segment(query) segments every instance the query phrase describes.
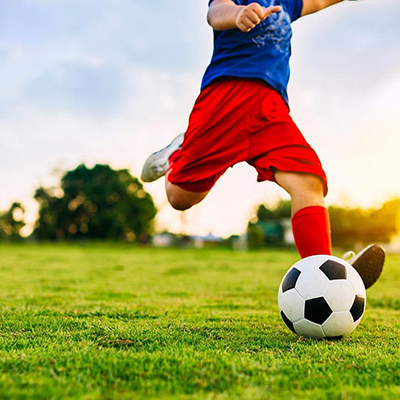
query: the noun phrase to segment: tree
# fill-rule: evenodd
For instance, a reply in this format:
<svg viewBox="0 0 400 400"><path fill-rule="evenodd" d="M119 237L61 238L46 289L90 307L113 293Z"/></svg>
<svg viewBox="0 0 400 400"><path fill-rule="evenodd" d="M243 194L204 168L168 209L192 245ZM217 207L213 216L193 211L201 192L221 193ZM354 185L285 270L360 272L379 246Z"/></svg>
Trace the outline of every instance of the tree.
<svg viewBox="0 0 400 400"><path fill-rule="evenodd" d="M394 236L400 232L400 198L394 198L385 202L381 207L368 209L358 208L347 208L333 205L329 207L332 237L332 242L334 246L345 248L351 247L359 243L364 245L375 242L382 243L389 243ZM249 247L260 247L273 244L278 245L283 243L284 232L283 230L282 221L291 217L291 202L282 200L274 207L269 209L262 205L258 206L256 219L248 224ZM259 237L263 236L263 243Z"/></svg>
<svg viewBox="0 0 400 400"><path fill-rule="evenodd" d="M348 247L357 243L366 244L374 242L388 243L394 235L398 233L399 229L400 215L400 198L395 198L385 202L379 209L345 208L334 206L329 207L332 232L332 241L335 246Z"/></svg>
<svg viewBox="0 0 400 400"><path fill-rule="evenodd" d="M275 221L279 221L287 218L291 218L291 202L287 200L280 200L274 207L270 208L265 207L262 203L258 208L257 213L257 221L263 222Z"/></svg>
<svg viewBox="0 0 400 400"><path fill-rule="evenodd" d="M39 204L39 214L33 234L38 240L89 239L117 239L131 241L147 239L153 230L153 221L157 211L150 195L144 191L142 184L135 178L131 176L128 170L113 170L109 165L95 165L91 170L83 164L71 171L66 172L62 178L59 188L40 188L36 190L35 197Z"/></svg>
<svg viewBox="0 0 400 400"><path fill-rule="evenodd" d="M272 208L267 208L262 204L258 207L256 221L252 222L249 222L247 231L249 247L255 249L270 245L282 245L284 241L284 229L281 221L291 217L291 205L290 201L281 200Z"/></svg>
<svg viewBox="0 0 400 400"><path fill-rule="evenodd" d="M20 203L14 202L11 206L9 210L3 213L0 213L0 240L5 241L17 241L22 239L21 234L21 229L25 226L24 219L24 215L25 211L23 207Z"/></svg>

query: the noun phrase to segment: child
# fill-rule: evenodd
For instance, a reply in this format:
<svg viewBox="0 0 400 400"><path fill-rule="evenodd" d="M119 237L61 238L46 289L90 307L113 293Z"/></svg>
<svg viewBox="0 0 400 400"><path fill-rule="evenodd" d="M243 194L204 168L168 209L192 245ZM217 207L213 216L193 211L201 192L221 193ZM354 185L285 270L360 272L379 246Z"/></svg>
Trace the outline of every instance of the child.
<svg viewBox="0 0 400 400"><path fill-rule="evenodd" d="M266 180L274 181L290 194L292 203L292 227L296 246L302 258L318 254L331 254L330 221L324 198L327 193L327 178L316 153L307 142L289 115L287 89L292 36L291 23L301 17L316 12L343 0L275 0L229 0L209 0L208 22L214 28L214 50L211 62L204 75L199 96L192 111L186 133L178 136L165 148L151 155L144 165L141 177L144 182L152 182L165 174L167 197L173 208L183 211L202 201L222 174L230 167L239 162L245 161L257 170L259 183ZM360 273L368 289L379 277L385 261L385 250L377 245L370 245L349 261Z"/></svg>

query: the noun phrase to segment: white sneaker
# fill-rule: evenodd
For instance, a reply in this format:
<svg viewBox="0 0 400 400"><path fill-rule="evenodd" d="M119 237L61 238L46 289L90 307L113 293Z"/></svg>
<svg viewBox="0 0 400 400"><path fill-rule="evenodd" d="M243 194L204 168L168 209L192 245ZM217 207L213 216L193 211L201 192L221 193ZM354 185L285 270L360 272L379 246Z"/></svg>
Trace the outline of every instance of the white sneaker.
<svg viewBox="0 0 400 400"><path fill-rule="evenodd" d="M181 147L184 138L184 134L182 133L175 138L169 145L162 149L150 155L144 164L142 170L141 176L141 180L145 182L152 182L158 179L164 175L168 169L169 165L169 159L172 154Z"/></svg>
<svg viewBox="0 0 400 400"><path fill-rule="evenodd" d="M386 255L385 250L380 246L375 244L371 244L357 254L353 252L348 252L344 254L342 258L351 264L357 271L361 277L364 283L366 289L373 285L378 279L381 274L385 261Z"/></svg>

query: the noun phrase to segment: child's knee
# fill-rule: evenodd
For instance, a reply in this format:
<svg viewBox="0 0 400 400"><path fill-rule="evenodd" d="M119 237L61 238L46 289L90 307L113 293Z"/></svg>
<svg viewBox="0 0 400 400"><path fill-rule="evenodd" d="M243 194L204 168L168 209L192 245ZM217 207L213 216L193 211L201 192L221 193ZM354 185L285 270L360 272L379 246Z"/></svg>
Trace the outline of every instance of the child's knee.
<svg viewBox="0 0 400 400"><path fill-rule="evenodd" d="M320 195L324 198L324 186L322 180L318 177L314 175L311 175L305 174L301 184L298 186L301 186L301 190L302 190L314 195Z"/></svg>
<svg viewBox="0 0 400 400"><path fill-rule="evenodd" d="M322 179L315 175L302 173L290 172L286 172L280 171L274 174L278 184L284 189L292 196L295 196L301 193L303 196L309 194L313 196L319 196L324 197L324 185Z"/></svg>
<svg viewBox="0 0 400 400"><path fill-rule="evenodd" d="M178 194L174 193L167 193L167 197L170 204L174 209L179 211L183 211L187 210L193 206L192 202L189 201Z"/></svg>
<svg viewBox="0 0 400 400"><path fill-rule="evenodd" d="M197 193L195 192L190 192L180 188L179 186L171 184L167 180L166 187L166 191L168 200L171 206L175 209L179 211L184 211L190 208L194 205L197 204L205 198L208 192Z"/></svg>

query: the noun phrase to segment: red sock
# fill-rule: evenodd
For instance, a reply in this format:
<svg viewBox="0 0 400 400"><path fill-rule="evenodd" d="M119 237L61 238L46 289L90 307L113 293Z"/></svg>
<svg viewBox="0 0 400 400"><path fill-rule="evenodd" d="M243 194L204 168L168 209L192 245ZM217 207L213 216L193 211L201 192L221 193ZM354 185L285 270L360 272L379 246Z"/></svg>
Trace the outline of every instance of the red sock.
<svg viewBox="0 0 400 400"><path fill-rule="evenodd" d="M292 217L292 228L296 246L301 257L304 258L309 256L323 254L332 255L331 240L330 223L328 211L325 207L319 206L311 206L300 210Z"/></svg>

